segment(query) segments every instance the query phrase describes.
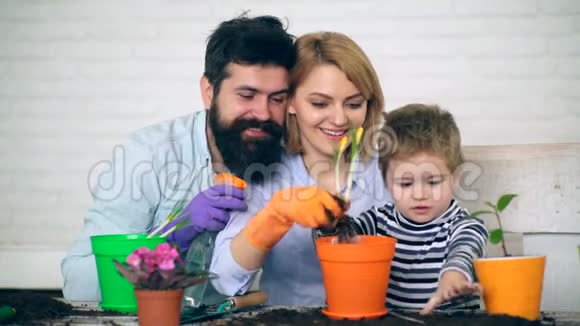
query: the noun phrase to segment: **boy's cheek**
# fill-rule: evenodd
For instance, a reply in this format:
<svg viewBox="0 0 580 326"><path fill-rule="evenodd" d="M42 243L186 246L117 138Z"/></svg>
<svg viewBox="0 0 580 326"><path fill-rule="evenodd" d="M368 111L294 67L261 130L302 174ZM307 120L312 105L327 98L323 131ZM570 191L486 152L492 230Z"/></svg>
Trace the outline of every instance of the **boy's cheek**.
<svg viewBox="0 0 580 326"><path fill-rule="evenodd" d="M398 207L403 206L405 198L404 197L404 191L402 188L395 185L396 186L391 186L387 187L392 197L395 204L395 205L400 206Z"/></svg>

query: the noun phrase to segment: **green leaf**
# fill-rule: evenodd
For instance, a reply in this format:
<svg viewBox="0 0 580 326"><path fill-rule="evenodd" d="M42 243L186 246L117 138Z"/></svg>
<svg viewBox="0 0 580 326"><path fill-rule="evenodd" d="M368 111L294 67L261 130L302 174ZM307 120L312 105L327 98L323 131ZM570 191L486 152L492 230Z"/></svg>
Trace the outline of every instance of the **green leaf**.
<svg viewBox="0 0 580 326"><path fill-rule="evenodd" d="M501 212L509 205L513 198L514 198L518 195L514 194L504 194L499 198L496 206L498 211Z"/></svg>
<svg viewBox="0 0 580 326"><path fill-rule="evenodd" d="M489 239L491 243L496 244L500 243L502 241L503 237L503 233L502 229L498 229L492 230L489 235Z"/></svg>
<svg viewBox="0 0 580 326"><path fill-rule="evenodd" d="M496 206L491 203L492 202L486 201L485 204L491 208L492 208L495 213L496 207Z"/></svg>
<svg viewBox="0 0 580 326"><path fill-rule="evenodd" d="M351 145L350 158L352 164L352 161L358 151L358 145L356 141L356 129L352 127L350 127L348 133L349 133L349 137L351 141L350 147Z"/></svg>
<svg viewBox="0 0 580 326"><path fill-rule="evenodd" d="M490 214L494 214L494 212L493 211L485 210L479 210L481 211L476 211L471 213L470 216L475 217L480 216L478 215Z"/></svg>
<svg viewBox="0 0 580 326"><path fill-rule="evenodd" d="M333 166L336 167L337 167L338 163L339 155L339 149L336 149L333 154Z"/></svg>
<svg viewBox="0 0 580 326"><path fill-rule="evenodd" d="M188 225L189 223L189 219L185 219L180 222L180 223L176 225L176 230Z"/></svg>

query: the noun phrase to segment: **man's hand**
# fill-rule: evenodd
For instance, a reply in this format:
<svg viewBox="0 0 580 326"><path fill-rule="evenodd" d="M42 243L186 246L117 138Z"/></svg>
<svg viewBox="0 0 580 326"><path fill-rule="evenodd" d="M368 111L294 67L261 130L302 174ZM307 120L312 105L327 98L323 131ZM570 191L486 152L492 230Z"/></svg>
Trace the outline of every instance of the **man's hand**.
<svg viewBox="0 0 580 326"><path fill-rule="evenodd" d="M451 270L444 273L440 279L438 288L436 292L421 311L420 313L424 315L432 313L435 308L439 305L456 297L472 294L478 294L482 292L482 289L479 284L469 282L462 272Z"/></svg>
<svg viewBox="0 0 580 326"><path fill-rule="evenodd" d="M186 251L195 237L202 232L207 231L220 231L225 227L229 220L231 211L244 211L248 208L244 200L244 190L228 185L214 185L208 189L197 194L189 203L181 213L181 214L165 227L161 234L182 222L186 222L186 225L169 234L168 240L177 244L181 251Z"/></svg>

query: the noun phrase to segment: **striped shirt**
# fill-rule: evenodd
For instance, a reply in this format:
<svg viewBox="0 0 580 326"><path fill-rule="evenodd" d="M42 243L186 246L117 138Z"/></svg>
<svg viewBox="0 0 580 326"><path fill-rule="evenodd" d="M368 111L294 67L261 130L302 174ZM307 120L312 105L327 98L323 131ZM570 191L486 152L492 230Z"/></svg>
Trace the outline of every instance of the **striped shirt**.
<svg viewBox="0 0 580 326"><path fill-rule="evenodd" d="M392 262L387 298L387 307L399 309L421 309L436 292L440 276L446 271L453 270L463 273L470 282L474 281L473 260L483 256L488 233L482 222L469 216L469 212L458 205L453 199L448 209L441 215L426 223L416 223L404 217L391 203L379 208L374 207L352 220L357 233L368 235L381 235L393 237L397 239L395 256ZM455 299L445 303L437 308L442 310L453 309L479 308L479 300L475 297L466 297Z"/></svg>

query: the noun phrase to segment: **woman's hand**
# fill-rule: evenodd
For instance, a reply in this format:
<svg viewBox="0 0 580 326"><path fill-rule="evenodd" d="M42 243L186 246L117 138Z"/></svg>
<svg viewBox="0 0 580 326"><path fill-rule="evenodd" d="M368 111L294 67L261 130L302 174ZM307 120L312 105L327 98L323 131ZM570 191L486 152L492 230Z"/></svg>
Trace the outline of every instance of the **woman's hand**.
<svg viewBox="0 0 580 326"><path fill-rule="evenodd" d="M274 194L270 201L250 222L243 232L250 243L255 247L263 251L269 251L288 231L294 223L310 228L318 228L323 226L332 225L336 219L342 216L346 207L345 201L316 186L310 186L306 187L294 187L285 189Z"/></svg>

